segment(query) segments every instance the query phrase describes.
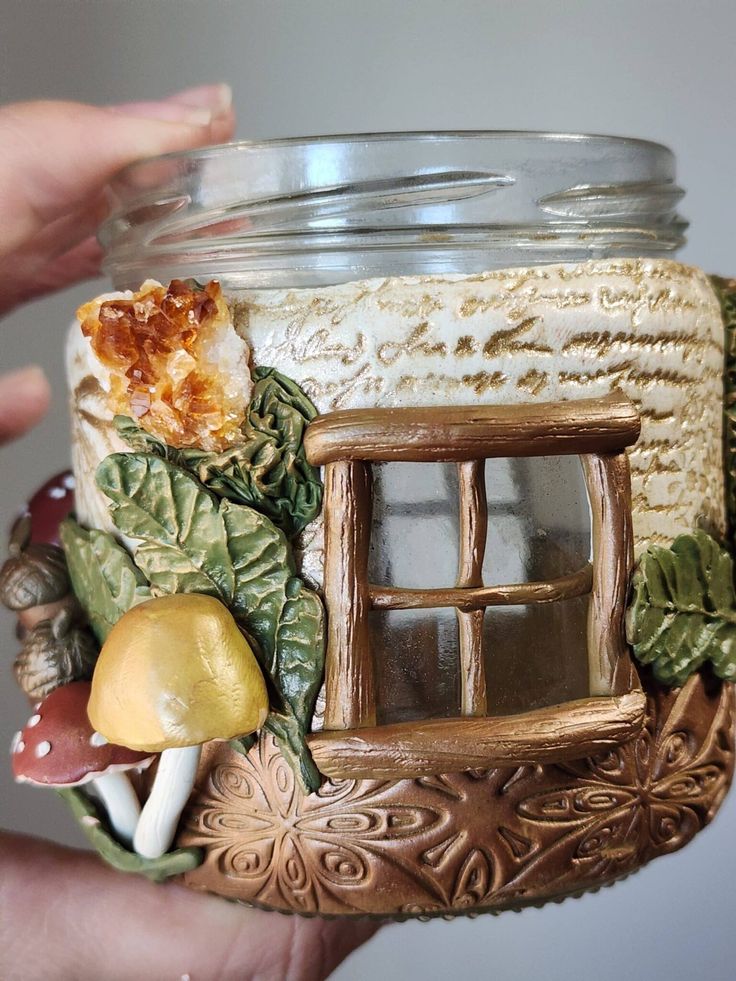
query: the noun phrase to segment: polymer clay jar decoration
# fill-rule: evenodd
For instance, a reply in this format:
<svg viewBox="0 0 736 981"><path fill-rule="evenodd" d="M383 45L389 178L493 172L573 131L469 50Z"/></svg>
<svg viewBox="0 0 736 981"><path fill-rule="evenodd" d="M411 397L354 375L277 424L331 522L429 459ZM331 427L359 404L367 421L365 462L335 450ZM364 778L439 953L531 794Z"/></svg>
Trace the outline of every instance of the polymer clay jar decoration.
<svg viewBox="0 0 736 981"><path fill-rule="evenodd" d="M428 916L519 908L605 885L686 844L714 815L732 779L736 603L731 554L734 511L732 405L736 285L675 261L684 233L672 154L660 145L620 138L514 133L430 133L339 137L238 144L141 162L122 173L110 188L114 209L101 234L115 291L83 305L68 337L76 511L61 522L63 594L71 583L77 620L94 651L44 679L45 690L91 677L90 715L97 731L134 751L164 754L135 781L142 812L132 845L116 833L86 784L61 791L102 854L118 867L275 910L320 915ZM36 599L16 583L23 545L11 555L14 595ZM126 709L109 711L124 692Z"/></svg>

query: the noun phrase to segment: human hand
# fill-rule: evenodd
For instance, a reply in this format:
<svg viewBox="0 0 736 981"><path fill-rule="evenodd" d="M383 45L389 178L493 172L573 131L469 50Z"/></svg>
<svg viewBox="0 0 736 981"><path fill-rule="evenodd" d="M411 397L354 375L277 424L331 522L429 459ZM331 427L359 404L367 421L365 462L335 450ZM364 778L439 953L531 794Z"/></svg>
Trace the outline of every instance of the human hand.
<svg viewBox="0 0 736 981"><path fill-rule="evenodd" d="M325 978L349 952L370 937L377 927L373 923L312 920L244 909L214 897L199 895L175 884L153 885L144 879L115 872L91 854L4 832L0 837L0 976L6 981L130 979L137 981L259 979L310 981ZM61 102L38 102L0 107L0 313L28 299L98 274L101 255L93 233L106 211L101 190L114 173L134 159L226 140L232 137L234 120L226 86L208 86L184 92L165 101L104 108ZM23 434L42 417L49 403L49 387L40 369L33 367L0 377L0 444Z"/></svg>
<svg viewBox="0 0 736 981"><path fill-rule="evenodd" d="M247 909L214 896L201 895L176 884L153 884L141 877L116 872L102 864L93 854L76 851L18 835L4 834L0 836L0 976L6 981L148 981L252 981L321 981L354 949L373 935L378 926L370 921L317 920Z"/></svg>
<svg viewBox="0 0 736 981"><path fill-rule="evenodd" d="M19 303L100 274L101 250L93 234L107 211L102 190L113 175L125 165L139 158L228 140L233 136L234 122L229 87L215 84L185 91L160 102L132 103L114 107L97 107L75 103L46 101L0 106L0 315ZM0 377L0 443L16 437L38 422L48 407L50 390L40 370L34 367Z"/></svg>

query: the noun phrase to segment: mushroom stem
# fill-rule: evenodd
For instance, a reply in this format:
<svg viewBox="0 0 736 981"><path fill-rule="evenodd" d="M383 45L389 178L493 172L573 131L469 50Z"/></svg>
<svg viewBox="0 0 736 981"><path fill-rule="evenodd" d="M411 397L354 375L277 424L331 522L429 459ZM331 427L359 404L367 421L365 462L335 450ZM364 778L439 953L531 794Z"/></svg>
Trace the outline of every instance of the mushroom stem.
<svg viewBox="0 0 736 981"><path fill-rule="evenodd" d="M125 773L121 772L109 772L95 778L92 785L99 796L106 809L110 825L118 838L129 847L132 842L138 822L141 809L139 801L133 787Z"/></svg>
<svg viewBox="0 0 736 981"><path fill-rule="evenodd" d="M186 804L194 784L201 752L201 745L166 749L161 754L157 772L148 798L143 807L134 836L134 850L145 858L157 858L165 853L173 840L181 813Z"/></svg>

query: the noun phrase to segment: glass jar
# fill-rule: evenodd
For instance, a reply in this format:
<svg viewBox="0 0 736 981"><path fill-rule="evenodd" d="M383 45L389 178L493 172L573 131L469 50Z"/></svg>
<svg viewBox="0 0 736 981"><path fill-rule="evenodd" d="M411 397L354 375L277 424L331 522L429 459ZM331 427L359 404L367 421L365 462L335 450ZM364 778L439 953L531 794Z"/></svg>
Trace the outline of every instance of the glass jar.
<svg viewBox="0 0 736 981"><path fill-rule="evenodd" d="M322 513L291 540L297 574L321 595L326 621L322 709L301 708L298 731L272 718L244 754L222 739L208 742L174 844L200 848L201 865L185 873L185 884L268 908L323 915L414 916L515 908L600 887L685 844L713 816L733 773L733 689L705 671L671 692L635 664L625 631L634 559L702 526L718 537L725 532L723 445L723 323L716 293L704 272L673 260L684 234L671 152L652 143L611 137L512 133L419 133L337 137L236 144L136 163L111 185L111 214L102 232L108 270L117 289L137 288L145 278L220 280L240 352L236 400L248 401L245 355L254 376L294 381L317 406L299 448L323 477ZM73 405L77 513L81 521L115 533L95 472L101 460L123 449L99 367L79 330L72 333L68 363ZM312 695L322 670L320 628L307 645L293 644L289 679L306 670ZM294 608L285 606L278 622L291 629ZM220 359L214 374L236 375ZM135 314L149 330L146 303ZM255 545L254 565L270 568ZM301 587L291 577L283 595Z"/></svg>
<svg viewBox="0 0 736 981"><path fill-rule="evenodd" d="M672 256L683 242L685 223L675 211L683 192L676 185L673 153L654 143L614 137L510 132L464 132L361 135L239 143L139 162L120 174L111 187L112 212L100 235L115 288L137 288L143 279L216 278L237 302L263 304L269 290L275 296L269 331L287 332L295 317L294 290L319 304L336 284L387 277L466 277L503 269L592 260ZM488 535L481 576L484 584L553 581L583 568L592 556L590 506L578 457L489 460L485 471ZM432 464L380 464L373 467L373 518L368 577L377 586L419 589L451 587L458 578L460 521L456 465L439 462ZM489 712L502 715L587 696L592 691L585 652L590 600L584 595L556 604L487 609L483 623ZM458 660L458 628L454 609L371 611L370 625L377 677L377 721L387 723L460 713L463 699ZM305 375L292 363L288 372L305 387L321 411L342 407L321 396L329 387L328 371L301 359L311 370ZM321 586L321 544L305 543L302 571ZM389 334L377 350L388 371L399 358L400 337ZM494 402L500 395L480 382L459 400ZM427 404L436 395L403 392L397 404ZM358 404L384 404L384 394L367 387ZM432 328L431 315L415 318L421 335L407 334L422 350L422 323ZM250 337L257 359L270 358L256 337ZM390 655L397 647L407 654L399 660ZM445 343L438 332L435 349Z"/></svg>

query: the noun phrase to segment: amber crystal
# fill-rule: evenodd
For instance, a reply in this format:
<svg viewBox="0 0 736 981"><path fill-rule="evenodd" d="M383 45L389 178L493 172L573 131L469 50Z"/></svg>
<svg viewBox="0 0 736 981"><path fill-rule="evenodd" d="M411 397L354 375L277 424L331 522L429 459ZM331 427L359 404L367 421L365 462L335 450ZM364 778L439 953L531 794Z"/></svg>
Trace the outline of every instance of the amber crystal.
<svg viewBox="0 0 736 981"><path fill-rule="evenodd" d="M89 337L95 355L111 374L110 400L113 411L136 418L144 428L177 447L196 445L206 450L221 450L237 441L250 389L247 346L235 333L219 283L212 281L203 286L173 279L168 288L153 282L144 283L139 291L127 297L99 299L80 307L78 314L84 336Z"/></svg>

